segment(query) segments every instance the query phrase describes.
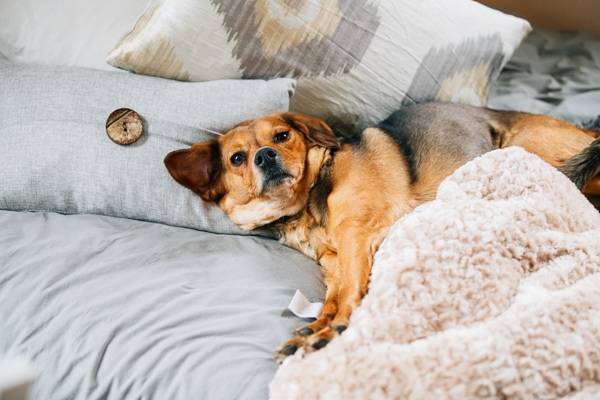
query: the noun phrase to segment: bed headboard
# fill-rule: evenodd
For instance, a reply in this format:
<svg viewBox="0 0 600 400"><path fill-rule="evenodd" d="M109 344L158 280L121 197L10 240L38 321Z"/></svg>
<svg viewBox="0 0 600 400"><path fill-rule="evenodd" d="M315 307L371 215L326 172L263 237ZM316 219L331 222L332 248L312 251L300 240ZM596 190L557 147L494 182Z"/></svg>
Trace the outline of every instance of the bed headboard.
<svg viewBox="0 0 600 400"><path fill-rule="evenodd" d="M573 30L594 32L600 34L600 0L478 0L482 3L505 12L528 19L533 25L552 30Z"/></svg>

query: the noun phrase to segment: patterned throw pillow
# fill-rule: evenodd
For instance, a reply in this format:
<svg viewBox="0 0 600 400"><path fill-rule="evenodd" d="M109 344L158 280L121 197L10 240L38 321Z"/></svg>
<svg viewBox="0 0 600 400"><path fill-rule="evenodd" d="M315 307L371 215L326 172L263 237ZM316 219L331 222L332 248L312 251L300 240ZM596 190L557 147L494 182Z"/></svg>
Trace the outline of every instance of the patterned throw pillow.
<svg viewBox="0 0 600 400"><path fill-rule="evenodd" d="M477 105L485 105L491 82L530 29L527 21L503 14L470 0L164 0L152 2L130 33L123 38L109 55L108 62L115 66L140 73L176 79L197 81L228 78L254 78L293 77L300 80L291 106L293 110L331 119L335 117L362 127L380 120L403 104L433 100L462 102Z"/></svg>

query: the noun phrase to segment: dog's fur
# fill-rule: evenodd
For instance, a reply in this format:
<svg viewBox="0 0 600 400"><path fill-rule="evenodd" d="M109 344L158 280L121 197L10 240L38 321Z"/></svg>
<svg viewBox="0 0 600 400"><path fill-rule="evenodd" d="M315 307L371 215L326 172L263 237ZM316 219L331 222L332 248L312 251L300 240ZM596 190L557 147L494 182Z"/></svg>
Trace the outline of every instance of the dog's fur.
<svg viewBox="0 0 600 400"><path fill-rule="evenodd" d="M466 162L491 150L516 145L536 154L565 173L587 194L600 195L600 178L594 178L600 171L600 140L598 131L581 128L544 116L440 103L430 103L403 108L378 125L353 136L338 141L328 124L318 119L295 113L281 113L243 122L218 139L168 154L164 161L173 178L208 201L215 201L235 223L248 230L265 226L273 227L283 242L317 260L323 268L327 291L321 315L317 320L298 330L293 338L284 344L278 353L281 358L291 354L301 347L308 351L323 347L347 326L351 314L366 293L374 255L392 224L420 204L433 199L441 181Z"/></svg>

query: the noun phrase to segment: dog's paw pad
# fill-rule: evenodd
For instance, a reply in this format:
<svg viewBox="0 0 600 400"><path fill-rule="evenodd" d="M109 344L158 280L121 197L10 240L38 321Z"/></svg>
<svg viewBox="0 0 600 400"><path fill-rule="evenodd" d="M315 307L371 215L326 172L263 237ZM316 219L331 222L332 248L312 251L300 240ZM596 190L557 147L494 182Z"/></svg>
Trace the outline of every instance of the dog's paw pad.
<svg viewBox="0 0 600 400"><path fill-rule="evenodd" d="M309 327L304 327L300 329L297 332L298 335L303 337L312 335L315 332Z"/></svg>
<svg viewBox="0 0 600 400"><path fill-rule="evenodd" d="M337 325L339 326L335 326L334 328L338 334L340 334L344 332L347 328L347 326L345 325Z"/></svg>
<svg viewBox="0 0 600 400"><path fill-rule="evenodd" d="M285 356L289 356L294 354L298 349L297 345L289 344L285 346L278 352L281 354Z"/></svg>
<svg viewBox="0 0 600 400"><path fill-rule="evenodd" d="M324 347L328 344L329 341L325 339L321 339L316 342L312 344L312 347L317 350L318 350Z"/></svg>

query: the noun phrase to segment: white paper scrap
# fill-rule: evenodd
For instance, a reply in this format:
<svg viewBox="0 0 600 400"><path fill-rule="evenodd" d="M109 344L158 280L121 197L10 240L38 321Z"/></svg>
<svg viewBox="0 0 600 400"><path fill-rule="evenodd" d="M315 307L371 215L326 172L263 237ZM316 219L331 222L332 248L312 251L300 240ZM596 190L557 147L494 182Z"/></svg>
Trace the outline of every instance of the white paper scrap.
<svg viewBox="0 0 600 400"><path fill-rule="evenodd" d="M304 296L300 290L296 290L296 291L288 307L288 308L292 313L301 318L317 318L322 308L323 304L319 302L312 303Z"/></svg>

